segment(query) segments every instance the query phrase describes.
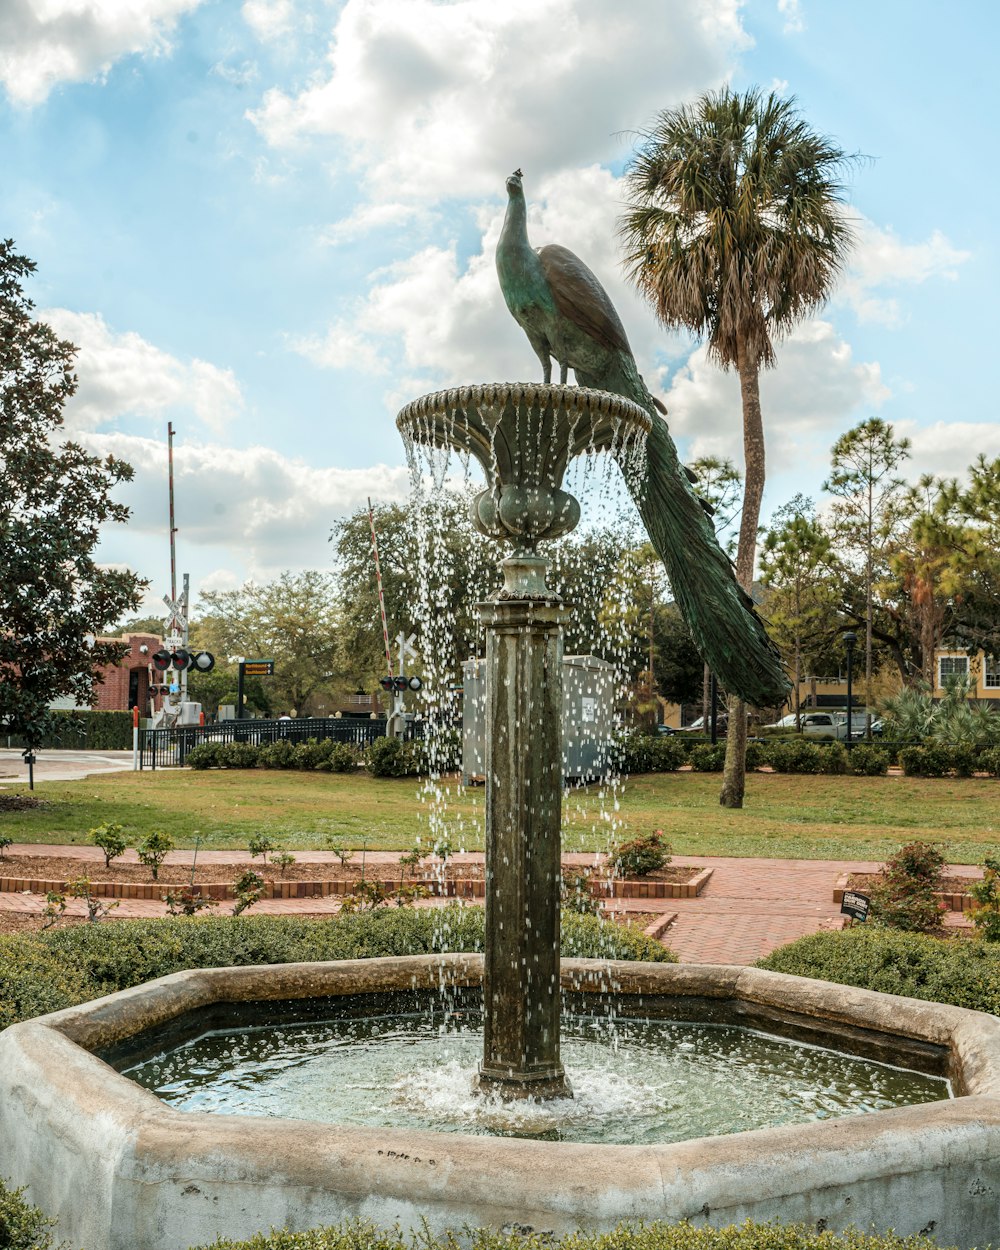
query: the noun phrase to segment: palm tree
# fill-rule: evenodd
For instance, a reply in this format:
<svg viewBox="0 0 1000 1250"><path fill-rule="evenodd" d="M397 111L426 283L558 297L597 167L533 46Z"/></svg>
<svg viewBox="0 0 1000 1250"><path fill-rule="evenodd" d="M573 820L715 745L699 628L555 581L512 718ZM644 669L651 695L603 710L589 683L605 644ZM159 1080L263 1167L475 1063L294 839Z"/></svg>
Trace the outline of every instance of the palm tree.
<svg viewBox="0 0 1000 1250"><path fill-rule="evenodd" d="M759 392L759 370L775 364L774 341L825 302L854 240L844 209L845 189L838 174L854 161L832 142L808 129L793 102L755 89L741 95L726 88L703 95L694 104L662 112L650 130L643 133L625 174L629 200L620 228L628 276L653 305L665 326L687 328L706 339L709 357L725 369L736 368L741 388L745 463L744 498L736 563L738 581L749 591L753 578L758 523L765 479L765 448ZM742 807L745 778L746 713L742 703L730 713L722 805Z"/></svg>

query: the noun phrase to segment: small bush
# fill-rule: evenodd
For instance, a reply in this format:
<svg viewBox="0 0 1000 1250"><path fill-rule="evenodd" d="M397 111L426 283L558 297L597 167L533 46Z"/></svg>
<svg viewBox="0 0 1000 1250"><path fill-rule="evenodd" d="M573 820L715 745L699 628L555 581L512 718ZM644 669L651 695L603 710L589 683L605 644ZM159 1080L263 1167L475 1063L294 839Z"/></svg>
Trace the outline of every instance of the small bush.
<svg viewBox="0 0 1000 1250"><path fill-rule="evenodd" d="M980 752L978 762L978 768L993 777L1000 777L1000 747L992 747Z"/></svg>
<svg viewBox="0 0 1000 1250"><path fill-rule="evenodd" d="M266 769L288 770L299 766L296 761L296 744L286 739L280 739L259 748L257 759L258 766Z"/></svg>
<svg viewBox="0 0 1000 1250"><path fill-rule="evenodd" d="M321 767L328 758L334 744L331 739L320 740L310 739L305 742L295 743L294 752L295 767L304 770L314 770Z"/></svg>
<svg viewBox="0 0 1000 1250"><path fill-rule="evenodd" d="M376 738L369 746L366 755L366 768L375 777L398 777L419 776L423 770L423 753L420 742L407 742L400 738L390 737Z"/></svg>
<svg viewBox="0 0 1000 1250"><path fill-rule="evenodd" d="M167 834L160 831L151 831L137 848L137 854L140 862L151 870L153 882L158 880L158 871L167 855L174 847L174 842Z"/></svg>
<svg viewBox="0 0 1000 1250"><path fill-rule="evenodd" d="M849 772L850 768L848 751L842 743L835 742L822 749L820 757L820 771L825 774L832 775L843 775Z"/></svg>
<svg viewBox="0 0 1000 1250"><path fill-rule="evenodd" d="M746 770L751 771L759 769L768 763L768 744L755 739L749 739L746 746Z"/></svg>
<svg viewBox="0 0 1000 1250"><path fill-rule="evenodd" d="M41 1211L25 1202L23 1196L24 1189L10 1189L0 1177L0 1246L5 1250L48 1250L53 1244L51 1230L57 1222L45 1216Z"/></svg>
<svg viewBox="0 0 1000 1250"><path fill-rule="evenodd" d="M354 772L360 763L360 753L355 747L348 743L340 742L334 742L327 758L320 766L323 770L340 773L347 773Z"/></svg>
<svg viewBox="0 0 1000 1250"><path fill-rule="evenodd" d="M649 734L633 732L626 736L622 744L621 771L628 775L638 775L654 772L654 747L657 745Z"/></svg>
<svg viewBox="0 0 1000 1250"><path fill-rule="evenodd" d="M88 835L91 843L101 849L104 855L106 868L110 868L112 862L123 854L127 848L127 844L122 825L114 823L106 823L90 830Z"/></svg>
<svg viewBox="0 0 1000 1250"><path fill-rule="evenodd" d="M899 759L905 775L932 778L947 776L952 768L952 753L950 748L935 744L927 744L922 746L912 746L901 748L899 752Z"/></svg>
<svg viewBox="0 0 1000 1250"><path fill-rule="evenodd" d="M916 841L904 846L886 861L881 879L871 892L871 916L876 923L911 932L928 932L940 923L943 904L933 892L940 887L944 858L939 849L932 843Z"/></svg>
<svg viewBox="0 0 1000 1250"><path fill-rule="evenodd" d="M724 769L726 747L724 742L720 742L714 745L710 744L703 744L696 746L691 750L689 758L693 770L701 772L720 772Z"/></svg>
<svg viewBox="0 0 1000 1250"><path fill-rule="evenodd" d="M978 905L971 913L971 918L980 937L989 942L1000 942L1000 860L986 856L983 866L983 880L970 883L969 891Z"/></svg>
<svg viewBox="0 0 1000 1250"><path fill-rule="evenodd" d="M771 953L757 967L849 985L1000 1014L1000 953L994 945L975 940L960 941L877 927L856 927L843 931L811 934Z"/></svg>
<svg viewBox="0 0 1000 1250"><path fill-rule="evenodd" d="M793 774L815 774L821 772L822 756L822 748L802 738L797 737L787 740L774 742L769 745L768 756L771 767L777 772Z"/></svg>
<svg viewBox="0 0 1000 1250"><path fill-rule="evenodd" d="M204 742L190 749L185 758L185 764L191 768L197 770L222 767L222 751L225 744L217 742Z"/></svg>
<svg viewBox="0 0 1000 1250"><path fill-rule="evenodd" d="M642 877L665 867L671 860L671 847L665 840L662 831L658 830L650 834L643 835L619 845L610 852L609 861L616 875L623 877Z"/></svg>
<svg viewBox="0 0 1000 1250"><path fill-rule="evenodd" d="M72 956L67 958L48 944L48 940L57 935L10 934L0 938L0 1029L24 1019L62 1009L94 996L87 973Z"/></svg>
<svg viewBox="0 0 1000 1250"><path fill-rule="evenodd" d="M956 777L967 778L972 776L976 769L978 761L978 754L971 746L964 744L950 746L951 767Z"/></svg>
<svg viewBox="0 0 1000 1250"><path fill-rule="evenodd" d="M674 772L687 763L688 755L683 743L674 736L661 736L649 739L651 744L652 771L659 772Z"/></svg>
<svg viewBox="0 0 1000 1250"><path fill-rule="evenodd" d="M230 742L221 744L218 757L220 766L229 769L249 769L257 767L261 753L262 748L250 742Z"/></svg>
<svg viewBox="0 0 1000 1250"><path fill-rule="evenodd" d="M856 775L875 776L886 776L889 764L889 752L883 748L865 743L859 743L853 746L849 754L851 771Z"/></svg>

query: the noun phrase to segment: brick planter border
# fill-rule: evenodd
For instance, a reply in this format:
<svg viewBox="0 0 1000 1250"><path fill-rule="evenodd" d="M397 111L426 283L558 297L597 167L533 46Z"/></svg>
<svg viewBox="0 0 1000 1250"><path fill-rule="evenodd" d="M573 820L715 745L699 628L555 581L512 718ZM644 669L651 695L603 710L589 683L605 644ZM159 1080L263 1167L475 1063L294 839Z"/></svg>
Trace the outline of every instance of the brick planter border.
<svg viewBox="0 0 1000 1250"><path fill-rule="evenodd" d="M970 912L976 905L972 895L964 892L936 891L935 896L944 902L948 911L955 912ZM850 888L848 884L850 876L856 874L850 873L844 873L837 877L833 892L833 902L838 905L842 903L844 891Z"/></svg>

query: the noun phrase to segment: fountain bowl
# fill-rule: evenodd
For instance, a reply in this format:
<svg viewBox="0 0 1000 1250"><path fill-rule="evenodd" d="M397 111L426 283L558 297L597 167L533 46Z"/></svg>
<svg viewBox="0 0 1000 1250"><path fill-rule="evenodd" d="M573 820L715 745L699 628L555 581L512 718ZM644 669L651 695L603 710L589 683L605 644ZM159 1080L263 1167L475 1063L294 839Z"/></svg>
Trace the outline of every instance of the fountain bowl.
<svg viewBox="0 0 1000 1250"><path fill-rule="evenodd" d="M475 955L427 956L186 971L11 1027L0 1033L0 1176L27 1188L30 1200L59 1218L59 1236L94 1250L180 1250L224 1235L240 1239L274 1226L298 1230L355 1217L405 1227L520 1226L559 1234L579 1227L604 1230L621 1221L681 1220L722 1225L747 1219L795 1221L825 1227L930 1232L944 1244L969 1247L995 1240L1000 1202L1000 1020L982 1013L743 967L562 960L562 988L606 1001L611 985L616 1010L638 1016L649 1010L683 1019L733 1023L948 1076L955 1098L864 1115L652 1146L613 1146L357 1127L174 1110L97 1057L142 1034L163 1030L183 1014L221 1004L292 1002L299 999L478 986L483 960Z"/></svg>

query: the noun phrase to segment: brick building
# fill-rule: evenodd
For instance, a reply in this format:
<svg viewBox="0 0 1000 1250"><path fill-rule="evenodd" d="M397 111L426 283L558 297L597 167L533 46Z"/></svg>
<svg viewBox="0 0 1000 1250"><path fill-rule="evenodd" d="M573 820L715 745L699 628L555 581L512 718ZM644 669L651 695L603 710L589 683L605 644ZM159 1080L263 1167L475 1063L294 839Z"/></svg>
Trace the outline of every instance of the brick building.
<svg viewBox="0 0 1000 1250"><path fill-rule="evenodd" d="M151 657L163 645L160 636L143 633L130 633L116 638L101 638L100 641L126 642L130 648L119 664L107 666L101 671L95 691L95 700L90 709L79 709L72 698L57 699L53 705L56 709L73 710L129 711L134 705L139 707L141 715L148 716L162 705L162 696L156 696L151 706L149 696L150 686L154 684Z"/></svg>

